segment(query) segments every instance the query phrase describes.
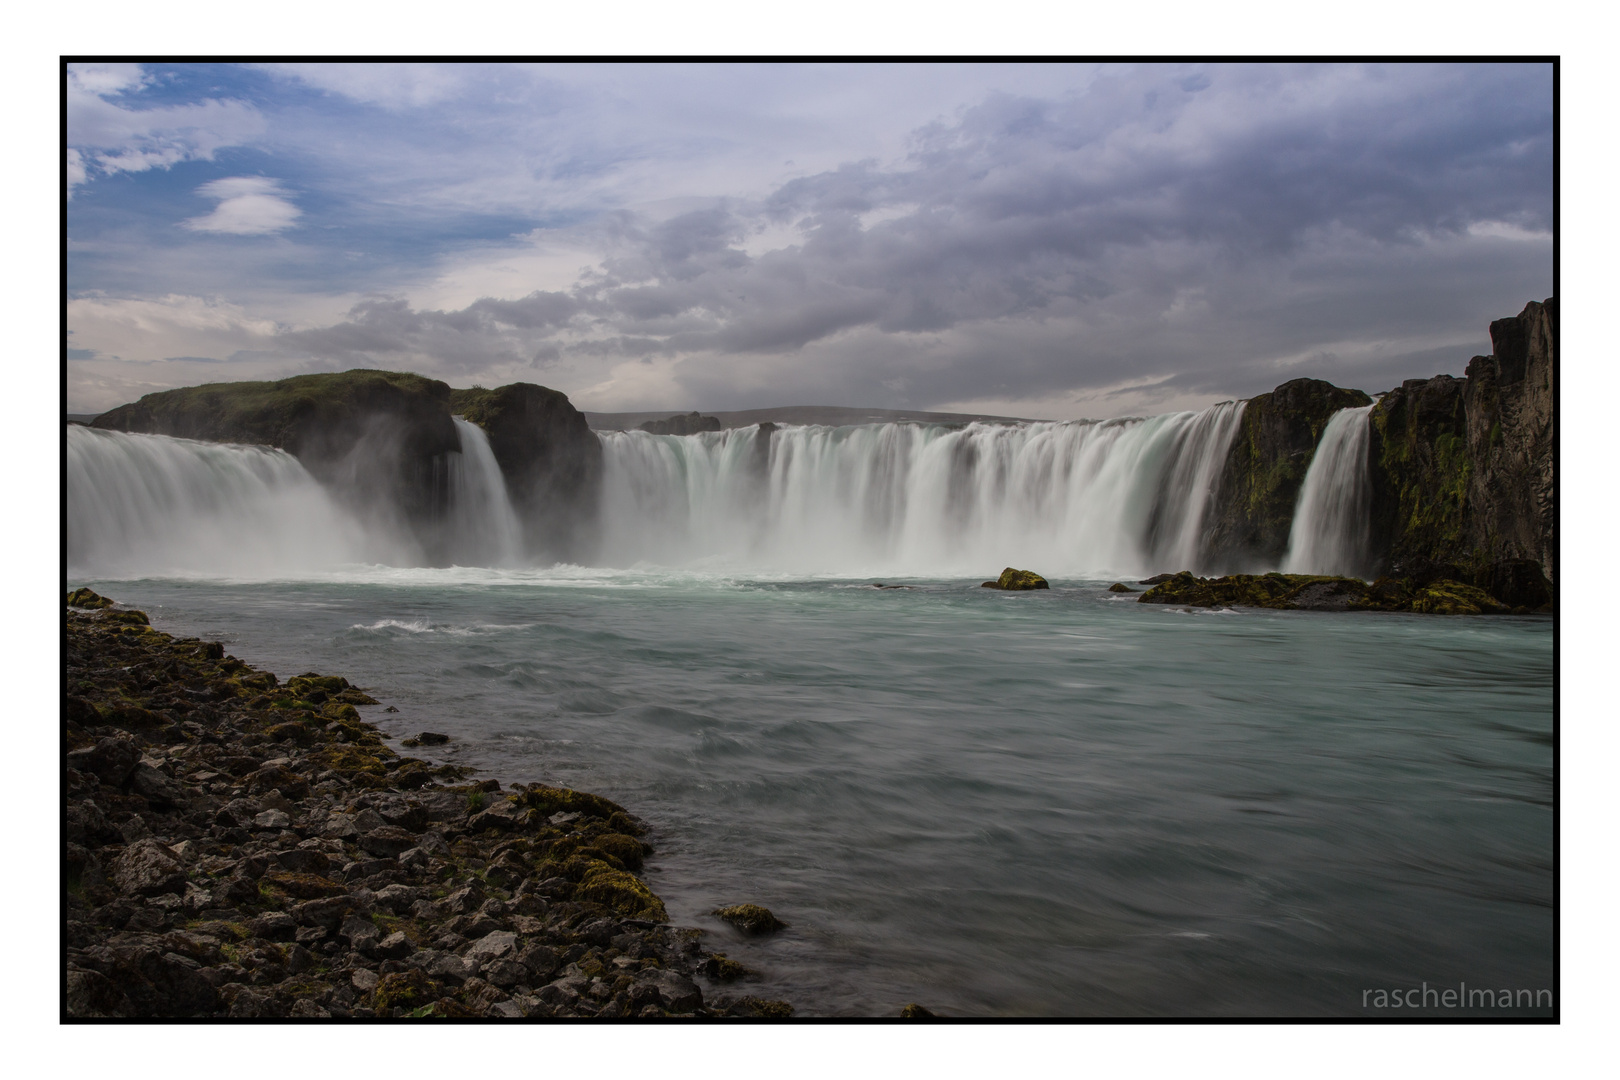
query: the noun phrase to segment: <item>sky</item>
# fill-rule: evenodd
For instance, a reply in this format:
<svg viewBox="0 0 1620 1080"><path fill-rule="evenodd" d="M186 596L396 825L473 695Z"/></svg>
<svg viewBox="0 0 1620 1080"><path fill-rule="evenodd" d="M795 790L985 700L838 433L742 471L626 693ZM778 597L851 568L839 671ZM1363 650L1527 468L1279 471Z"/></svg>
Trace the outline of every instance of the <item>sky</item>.
<svg viewBox="0 0 1620 1080"><path fill-rule="evenodd" d="M168 387L366 367L423 372L458 387L528 381L558 388L586 410L722 410L805 404L971 411L1053 419L1149 414L1251 396L1306 375L1378 393L1408 378L1462 372L1471 356L1490 351L1487 325L1553 293L1553 92L1548 64L201 64L72 64L66 72L68 412L96 412Z"/></svg>

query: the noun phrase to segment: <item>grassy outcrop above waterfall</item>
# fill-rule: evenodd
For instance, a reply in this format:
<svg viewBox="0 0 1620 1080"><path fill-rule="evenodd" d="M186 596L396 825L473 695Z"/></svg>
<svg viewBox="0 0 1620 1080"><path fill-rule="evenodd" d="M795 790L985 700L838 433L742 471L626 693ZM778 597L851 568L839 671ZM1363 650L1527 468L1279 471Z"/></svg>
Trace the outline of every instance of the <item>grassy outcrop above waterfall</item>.
<svg viewBox="0 0 1620 1080"><path fill-rule="evenodd" d="M272 382L215 383L154 393L99 415L91 426L105 429L158 434L209 441L268 445L289 451L310 466L345 457L380 424L393 424L415 454L428 456L457 449L458 443L449 415L450 386L440 381L409 373L359 369L345 372L303 375Z"/></svg>

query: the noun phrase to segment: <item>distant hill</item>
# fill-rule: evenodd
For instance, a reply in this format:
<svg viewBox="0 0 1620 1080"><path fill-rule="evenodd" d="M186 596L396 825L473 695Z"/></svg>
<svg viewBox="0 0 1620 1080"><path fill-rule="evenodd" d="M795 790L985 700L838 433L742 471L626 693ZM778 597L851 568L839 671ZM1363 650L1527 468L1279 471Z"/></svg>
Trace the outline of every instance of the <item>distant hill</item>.
<svg viewBox="0 0 1620 1080"><path fill-rule="evenodd" d="M908 421L930 423L967 423L975 421L994 423L1011 423L1030 422L1025 419L990 415L820 406L788 406L782 407L724 412L703 411L703 415L717 417L724 428L746 427L763 422L831 426ZM665 420L677 413L670 410L612 413L584 412L590 427L599 430L636 430L646 421Z"/></svg>

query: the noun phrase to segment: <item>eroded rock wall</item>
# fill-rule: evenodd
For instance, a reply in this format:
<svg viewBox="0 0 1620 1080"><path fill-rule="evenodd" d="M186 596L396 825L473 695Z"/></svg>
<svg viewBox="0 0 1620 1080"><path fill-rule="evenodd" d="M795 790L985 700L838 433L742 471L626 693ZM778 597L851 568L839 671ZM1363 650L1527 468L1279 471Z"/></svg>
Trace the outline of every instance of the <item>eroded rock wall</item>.
<svg viewBox="0 0 1620 1080"><path fill-rule="evenodd" d="M1340 388L1320 379L1295 379L1247 402L1240 428L1229 451L1207 527L1206 562L1223 570L1273 569L1285 554L1300 488L1329 417L1340 410L1368 405L1373 400L1360 390Z"/></svg>
<svg viewBox="0 0 1620 1080"><path fill-rule="evenodd" d="M1550 583L1557 576L1556 445L1556 301L1530 302L1518 316L1491 323L1493 355L1473 357L1463 380L1443 375L1426 380L1409 380L1383 396L1372 412L1373 540L1387 567L1395 571L1426 564L1453 564L1475 579L1523 576L1529 569L1515 564L1535 562Z"/></svg>
<svg viewBox="0 0 1620 1080"><path fill-rule="evenodd" d="M585 418L561 392L531 383L514 383L494 389L455 390L449 397L449 409L483 428L504 477L515 510L522 521L529 553L535 557L576 560L587 556L596 539L602 470L602 446Z"/></svg>

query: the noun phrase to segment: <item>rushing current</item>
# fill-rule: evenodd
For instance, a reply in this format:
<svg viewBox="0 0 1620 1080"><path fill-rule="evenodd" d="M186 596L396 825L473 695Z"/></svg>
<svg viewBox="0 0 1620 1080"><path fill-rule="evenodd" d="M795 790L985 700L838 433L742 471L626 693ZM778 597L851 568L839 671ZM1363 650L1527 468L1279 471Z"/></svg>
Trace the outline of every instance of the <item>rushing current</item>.
<svg viewBox="0 0 1620 1080"><path fill-rule="evenodd" d="M1140 420L1066 424L780 428L765 447L756 428L678 437L604 432L603 547L594 567L520 565L520 529L482 432L460 423L461 453L448 458L438 542L458 565L422 569L423 548L324 488L280 451L68 428L68 588L84 585L146 610L159 630L224 640L233 654L284 676L313 669L346 675L382 702L361 712L395 741L427 728L453 737L429 753L514 783L542 780L602 793L652 824L648 878L676 921L758 974L729 992L786 999L804 1016L892 1015L910 1001L951 1016L1234 1015L1364 1016L1367 990L1451 985L1556 991L1553 621L1546 618L1180 609L1108 591L1108 583L1139 571L1196 568L1213 489L1243 406ZM1356 416L1335 416L1303 492L1289 563L1315 569L1365 549L1331 523L1355 477ZM790 926L769 939L743 939L708 913L735 902L764 903ZM1045 573L1051 591L1007 594L978 587L1009 563Z"/></svg>
<svg viewBox="0 0 1620 1080"><path fill-rule="evenodd" d="M950 427L918 424L789 427L776 431L766 447L756 427L673 437L637 432L605 433L604 564L717 565L796 572L969 575L1010 564L1042 567L1046 573L1146 573L1166 568L1199 568L1204 517L1241 418L1243 403L1226 403L1201 412L1167 414L1143 420Z"/></svg>
<svg viewBox="0 0 1620 1080"><path fill-rule="evenodd" d="M1302 484L1292 524L1288 549L1282 568L1286 573L1360 575L1369 573L1372 556L1369 547L1371 485L1369 460L1369 418L1373 405L1340 410L1329 419Z"/></svg>

